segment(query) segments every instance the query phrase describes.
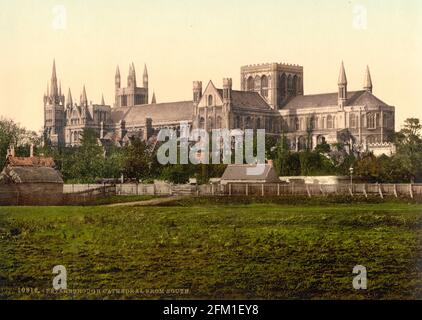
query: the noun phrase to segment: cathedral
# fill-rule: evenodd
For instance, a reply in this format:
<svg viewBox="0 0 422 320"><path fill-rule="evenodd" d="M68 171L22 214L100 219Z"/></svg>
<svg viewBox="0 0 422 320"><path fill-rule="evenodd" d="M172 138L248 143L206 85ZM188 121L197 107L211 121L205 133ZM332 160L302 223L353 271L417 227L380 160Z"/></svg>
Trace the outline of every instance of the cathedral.
<svg viewBox="0 0 422 320"><path fill-rule="evenodd" d="M84 86L78 102L73 100L70 88L66 97L62 94L61 85L57 79L55 62L54 61L51 80L44 97L44 139L55 146L76 146L80 144L81 133L86 129L92 129L97 133L99 143L105 146L113 145L120 146L130 142L130 138L137 137L146 140L157 135L160 129L165 128L180 129L181 123L186 123L192 128L199 128L209 130L220 128L235 129L265 129L267 135L284 136L292 150L298 151L315 148L320 143L336 144L341 143L351 149L359 151L371 151L377 155L394 153L394 146L391 142L391 135L394 131L395 107L387 104L373 94L373 86L369 68L365 70L363 86L361 90L349 91L344 63L341 63L336 92L305 95L303 83L303 66L281 63L270 63L245 66L241 67L241 90L233 90L231 78L224 78L220 89L210 80L204 88L201 81L193 81L192 98L185 101L157 103L155 93L149 101L148 74L145 64L142 79L142 87L137 87L135 65L130 63L126 87L122 87L120 70L118 66L115 75L115 99L113 106L105 104L104 97L99 105L88 101L86 90Z"/></svg>

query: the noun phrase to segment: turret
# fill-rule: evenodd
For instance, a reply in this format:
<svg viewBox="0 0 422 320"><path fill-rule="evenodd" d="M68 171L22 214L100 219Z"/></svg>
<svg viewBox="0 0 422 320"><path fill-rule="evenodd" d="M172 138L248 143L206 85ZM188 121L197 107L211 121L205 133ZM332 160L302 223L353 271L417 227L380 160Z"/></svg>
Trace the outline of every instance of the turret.
<svg viewBox="0 0 422 320"><path fill-rule="evenodd" d="M88 105L87 95L86 93L85 84L83 87L83 91L81 95L80 101L80 105L83 106L87 107Z"/></svg>
<svg viewBox="0 0 422 320"><path fill-rule="evenodd" d="M368 91L368 92L372 93L373 87L370 73L369 66L367 66L365 74L364 83L364 90Z"/></svg>
<svg viewBox="0 0 422 320"><path fill-rule="evenodd" d="M151 104L156 104L157 103L156 100L155 92L153 92L153 94Z"/></svg>
<svg viewBox="0 0 422 320"><path fill-rule="evenodd" d="M193 84L193 103L197 105L198 104L202 97L202 81L194 81Z"/></svg>
<svg viewBox="0 0 422 320"><path fill-rule="evenodd" d="M344 66L344 65L343 61L341 64L338 82L338 104L341 109L343 109L346 104L347 100L347 79Z"/></svg>
<svg viewBox="0 0 422 320"><path fill-rule="evenodd" d="M227 102L229 103L231 100L232 82L232 79L230 78L224 78L223 81L223 101L224 103Z"/></svg>
<svg viewBox="0 0 422 320"><path fill-rule="evenodd" d="M67 109L68 108L72 108L73 105L73 101L70 88L69 87L68 92L66 104Z"/></svg>

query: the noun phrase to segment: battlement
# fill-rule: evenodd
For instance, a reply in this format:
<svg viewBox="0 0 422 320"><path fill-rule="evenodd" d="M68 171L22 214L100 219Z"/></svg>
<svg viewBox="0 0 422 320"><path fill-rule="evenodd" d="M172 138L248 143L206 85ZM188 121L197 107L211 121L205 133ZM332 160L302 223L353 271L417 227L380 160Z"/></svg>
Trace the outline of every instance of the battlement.
<svg viewBox="0 0 422 320"><path fill-rule="evenodd" d="M281 62L277 63L278 62L275 62L271 63L264 63L252 64L246 65L241 67L242 71L243 69L258 68L269 68L271 67L280 68L284 67L295 68L302 70L303 70L303 66L301 66L298 64L294 64Z"/></svg>

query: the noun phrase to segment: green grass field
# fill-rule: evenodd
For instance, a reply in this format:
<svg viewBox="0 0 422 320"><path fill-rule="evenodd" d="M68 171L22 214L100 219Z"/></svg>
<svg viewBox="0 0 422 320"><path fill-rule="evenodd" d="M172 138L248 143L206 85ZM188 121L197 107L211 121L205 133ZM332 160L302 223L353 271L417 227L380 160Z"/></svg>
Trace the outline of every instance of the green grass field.
<svg viewBox="0 0 422 320"><path fill-rule="evenodd" d="M274 299L394 299L422 298L422 205L405 203L300 205L264 204L196 204L193 199L189 206L169 205L162 207L0 207L0 299L52 299L56 298L75 299L143 299L147 298ZM52 288L52 270L55 265L64 265L68 271L67 288L81 291L55 294L45 291ZM358 290L352 288L352 270L355 265L364 265L368 272L368 290ZM114 289L131 289L136 291L126 292L107 291ZM83 291L87 289L100 289L96 292Z"/></svg>

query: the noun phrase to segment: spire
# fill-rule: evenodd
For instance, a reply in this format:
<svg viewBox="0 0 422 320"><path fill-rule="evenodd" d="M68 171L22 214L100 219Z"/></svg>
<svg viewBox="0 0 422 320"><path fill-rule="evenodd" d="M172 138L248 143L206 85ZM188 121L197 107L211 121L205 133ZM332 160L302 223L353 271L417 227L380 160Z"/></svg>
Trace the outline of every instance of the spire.
<svg viewBox="0 0 422 320"><path fill-rule="evenodd" d="M129 63L129 69L127 85L129 87L136 87L136 77L134 67L133 61L130 65Z"/></svg>
<svg viewBox="0 0 422 320"><path fill-rule="evenodd" d="M104 97L102 93L101 105L105 105Z"/></svg>
<svg viewBox="0 0 422 320"><path fill-rule="evenodd" d="M72 107L73 105L73 101L70 88L68 90L67 102L66 106L68 107Z"/></svg>
<svg viewBox="0 0 422 320"><path fill-rule="evenodd" d="M364 90L365 90L372 93L373 85L372 86L372 81L370 73L369 66L367 66L366 69L365 77L364 82Z"/></svg>
<svg viewBox="0 0 422 320"><path fill-rule="evenodd" d="M86 93L85 84L83 87L83 91L81 97L81 106L87 106L88 104L87 96Z"/></svg>
<svg viewBox="0 0 422 320"><path fill-rule="evenodd" d="M347 79L345 70L343 61L342 60L340 71L338 82L339 87L341 85L347 85Z"/></svg>
<svg viewBox="0 0 422 320"><path fill-rule="evenodd" d="M120 88L121 84L121 80L119 67L118 64L116 68L115 79L115 89L118 90L116 89Z"/></svg>
<svg viewBox="0 0 422 320"><path fill-rule="evenodd" d="M57 79L56 73L55 58L53 61L52 75L51 78L51 96L54 97L58 96L58 92Z"/></svg>
<svg viewBox="0 0 422 320"><path fill-rule="evenodd" d="M134 63L132 61L132 76L134 87L136 87L136 75Z"/></svg>
<svg viewBox="0 0 422 320"><path fill-rule="evenodd" d="M151 104L156 104L157 103L156 100L155 92L153 90L153 94Z"/></svg>
<svg viewBox="0 0 422 320"><path fill-rule="evenodd" d="M148 88L148 73L146 64L144 64L143 80L143 86L144 88Z"/></svg>

